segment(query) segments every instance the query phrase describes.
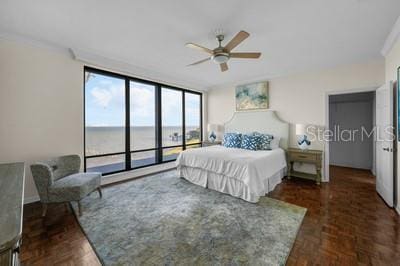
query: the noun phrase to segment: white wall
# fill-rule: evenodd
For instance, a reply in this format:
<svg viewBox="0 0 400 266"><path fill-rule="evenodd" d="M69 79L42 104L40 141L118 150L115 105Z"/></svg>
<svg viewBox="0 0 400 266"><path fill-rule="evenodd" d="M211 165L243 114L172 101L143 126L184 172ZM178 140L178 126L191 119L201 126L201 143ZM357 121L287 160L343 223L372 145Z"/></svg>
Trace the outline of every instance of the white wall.
<svg viewBox="0 0 400 266"><path fill-rule="evenodd" d="M342 91L364 88L376 87L382 85L385 80L385 71L383 60L360 64L337 67L332 69L311 72L284 77L271 79L269 82L270 104L271 109L276 110L281 119L285 120L291 124L290 133L290 146L296 147L296 137L294 133L294 124L301 123L323 126L325 123L325 101L326 93L330 91ZM236 83L219 88L214 88L208 91L208 123L222 124L229 120L235 110L235 99L234 92ZM311 148L320 149L324 149L324 144L320 142L313 142Z"/></svg>
<svg viewBox="0 0 400 266"><path fill-rule="evenodd" d="M385 71L386 81L396 81L397 79L397 70L400 66L400 40L395 43L395 44L388 54L386 55L385 60Z"/></svg>
<svg viewBox="0 0 400 266"><path fill-rule="evenodd" d="M70 55L30 45L8 41L0 40L0 78L1 82L0 93L0 162L26 161L27 165L33 162L57 155L73 153L83 155L83 63L71 59ZM270 107L276 110L281 118L293 124L298 123L306 123L318 125L324 125L325 109L325 92L377 86L383 84L385 79L383 62L378 61L363 64L339 67L330 70L316 71L270 80ZM204 123L225 123L232 115L235 107L234 96L235 83L216 89L210 90L204 97L204 103L207 107ZM25 194L28 199L37 196L30 172L27 166L27 177ZM398 50L386 58L387 70L391 61L400 62L400 44ZM295 147L295 137L291 127L291 145ZM323 143L313 143L313 148L323 148Z"/></svg>
<svg viewBox="0 0 400 266"><path fill-rule="evenodd" d="M83 93L82 89L83 79L83 65L72 60L68 55L31 46L5 41L0 41L0 78L1 82L0 95L1 102L0 107L0 162L25 161L27 165L38 160L62 154L83 154ZM25 194L28 198L36 196L36 190L28 166L26 172L26 179Z"/></svg>
<svg viewBox="0 0 400 266"><path fill-rule="evenodd" d="M44 47L40 44L25 43L0 39L0 159L0 163L21 161L26 163L25 203L38 199L37 191L28 165L34 162L65 154L78 154L83 158L83 133L84 129L83 112L83 62L74 60L68 52L50 47ZM115 182L175 167L173 162L157 166L139 169L105 178L101 183L105 184ZM117 71L135 77L134 73Z"/></svg>

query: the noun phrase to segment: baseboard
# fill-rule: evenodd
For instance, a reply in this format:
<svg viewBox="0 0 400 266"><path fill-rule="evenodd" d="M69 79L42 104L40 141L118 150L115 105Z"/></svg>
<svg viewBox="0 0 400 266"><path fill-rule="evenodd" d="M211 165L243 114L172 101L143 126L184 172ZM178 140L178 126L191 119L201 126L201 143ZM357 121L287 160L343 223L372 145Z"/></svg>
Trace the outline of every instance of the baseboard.
<svg viewBox="0 0 400 266"><path fill-rule="evenodd" d="M108 176L103 177L101 184L102 186L127 181L145 176L169 170L176 168L175 163L176 162L170 162L172 163L167 163L149 167L139 169L130 171L128 172L124 172ZM24 205L27 204L35 202L40 201L40 199L38 195L37 196L25 197L24 198Z"/></svg>
<svg viewBox="0 0 400 266"><path fill-rule="evenodd" d="M371 169L367 168L363 168L357 167L347 165L333 164L328 165L330 166L337 167L346 168L360 170L364 170L371 171L372 174L373 172L371 167Z"/></svg>
<svg viewBox="0 0 400 266"><path fill-rule="evenodd" d="M371 172L375 177L376 175L375 169L371 169Z"/></svg>
<svg viewBox="0 0 400 266"><path fill-rule="evenodd" d="M35 202L40 201L40 200L39 196L33 196L29 197L24 197L24 205L27 204Z"/></svg>
<svg viewBox="0 0 400 266"><path fill-rule="evenodd" d="M169 170L176 168L175 162L169 162L171 163L167 163L148 167L138 169L127 172L124 172L111 175L103 177L101 184L102 186L104 185L108 185L125 181L127 181L145 176Z"/></svg>

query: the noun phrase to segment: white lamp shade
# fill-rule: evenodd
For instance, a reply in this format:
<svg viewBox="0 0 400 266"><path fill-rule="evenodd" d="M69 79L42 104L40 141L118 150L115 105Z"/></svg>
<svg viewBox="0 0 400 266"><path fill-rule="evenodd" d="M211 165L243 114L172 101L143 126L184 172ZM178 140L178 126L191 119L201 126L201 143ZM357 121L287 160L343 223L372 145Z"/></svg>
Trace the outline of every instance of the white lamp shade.
<svg viewBox="0 0 400 266"><path fill-rule="evenodd" d="M214 131L213 132L217 133L221 131L221 127L223 126L216 124L208 124L207 128L208 132Z"/></svg>
<svg viewBox="0 0 400 266"><path fill-rule="evenodd" d="M208 124L207 129L207 131L211 132L209 131L214 131L214 130L216 126L215 124Z"/></svg>
<svg viewBox="0 0 400 266"><path fill-rule="evenodd" d="M296 124L296 135L306 135L306 125L302 124Z"/></svg>

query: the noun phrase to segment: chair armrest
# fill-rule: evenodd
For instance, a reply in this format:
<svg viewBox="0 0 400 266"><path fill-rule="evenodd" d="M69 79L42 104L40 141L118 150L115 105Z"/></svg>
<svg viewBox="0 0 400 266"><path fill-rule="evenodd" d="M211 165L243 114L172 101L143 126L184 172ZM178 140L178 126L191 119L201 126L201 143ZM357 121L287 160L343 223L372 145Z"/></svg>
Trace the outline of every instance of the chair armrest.
<svg viewBox="0 0 400 266"><path fill-rule="evenodd" d="M33 164L30 166L34 179L37 178L42 180L46 180L48 182L46 182L49 186L52 185L53 181L53 171L50 165L49 165L45 163L40 162Z"/></svg>
<svg viewBox="0 0 400 266"><path fill-rule="evenodd" d="M53 183L53 173L51 168L48 164L44 163L35 163L30 166L33 178L41 200L46 202L48 198L48 189Z"/></svg>

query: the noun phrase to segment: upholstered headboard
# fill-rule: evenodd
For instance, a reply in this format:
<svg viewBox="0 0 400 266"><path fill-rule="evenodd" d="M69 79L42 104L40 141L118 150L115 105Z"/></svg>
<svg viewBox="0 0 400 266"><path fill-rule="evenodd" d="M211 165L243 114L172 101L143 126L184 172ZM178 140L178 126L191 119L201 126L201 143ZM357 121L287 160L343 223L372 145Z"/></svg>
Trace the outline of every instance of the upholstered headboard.
<svg viewBox="0 0 400 266"><path fill-rule="evenodd" d="M235 112L232 117L229 121L225 123L225 132L227 133L231 132L250 133L256 131L262 133L268 133L280 137L280 147L284 149L288 149L289 137L289 124L279 119L274 111L268 110L261 111L245 111Z"/></svg>

